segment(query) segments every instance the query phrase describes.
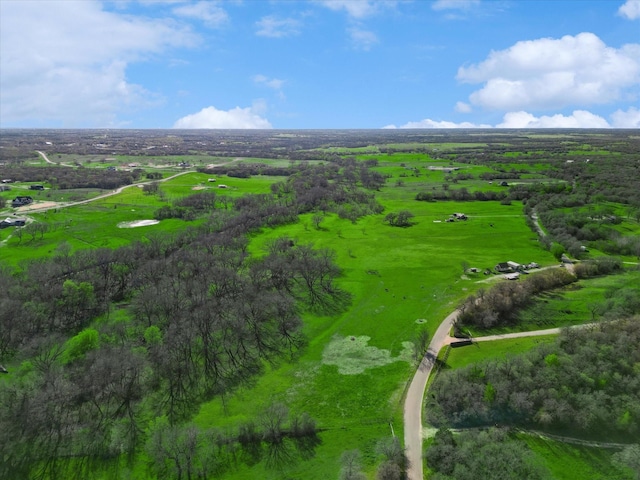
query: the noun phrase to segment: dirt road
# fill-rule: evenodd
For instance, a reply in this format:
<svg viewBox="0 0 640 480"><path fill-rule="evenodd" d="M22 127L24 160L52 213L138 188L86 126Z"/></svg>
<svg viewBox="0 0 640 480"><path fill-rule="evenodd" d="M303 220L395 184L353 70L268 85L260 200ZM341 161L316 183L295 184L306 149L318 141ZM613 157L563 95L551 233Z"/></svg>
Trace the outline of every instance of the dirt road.
<svg viewBox="0 0 640 480"><path fill-rule="evenodd" d="M456 318L460 314L459 310L455 310L442 321L430 343L426 354L422 360L408 388L404 405L404 429L405 451L409 464L407 475L407 480L423 480L422 444L422 419L423 401L426 385L440 350L446 345L457 339L449 336L450 331ZM473 338L473 342L481 342L535 336L551 335L560 333L560 328L495 335ZM586 328L595 324L582 324L571 328Z"/></svg>
<svg viewBox="0 0 640 480"><path fill-rule="evenodd" d="M134 187L151 183L155 181L164 182L185 174L194 172L192 170L185 170L160 180L154 180L136 183L120 187L114 190L97 196L90 199L75 202L61 203L45 202L45 204L33 204L18 208L17 211L23 213L37 213L49 210L69 207L88 203L121 193L124 189ZM47 163L58 165L57 163L51 161L43 151L36 151ZM59 164L63 166L72 167L72 165L64 164Z"/></svg>
<svg viewBox="0 0 640 480"><path fill-rule="evenodd" d="M459 314L459 310L455 310L443 320L431 340L427 352L423 358L408 388L404 405L404 440L405 450L409 463L407 474L407 480L423 480L422 450L422 406L426 385L440 350L446 343L449 338L449 333L455 320Z"/></svg>

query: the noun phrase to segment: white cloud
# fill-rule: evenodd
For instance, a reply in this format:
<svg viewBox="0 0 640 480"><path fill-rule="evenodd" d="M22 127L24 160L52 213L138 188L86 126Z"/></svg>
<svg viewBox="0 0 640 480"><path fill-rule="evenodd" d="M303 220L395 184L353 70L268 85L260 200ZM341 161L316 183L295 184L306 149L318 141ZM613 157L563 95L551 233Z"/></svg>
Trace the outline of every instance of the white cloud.
<svg viewBox="0 0 640 480"><path fill-rule="evenodd" d="M618 14L630 20L640 19L640 0L627 0L623 5L618 8Z"/></svg>
<svg viewBox="0 0 640 480"><path fill-rule="evenodd" d="M275 90L280 90L283 86L285 82L283 80L275 78L269 78L263 75L259 74L253 77L254 82L266 86Z"/></svg>
<svg viewBox="0 0 640 480"><path fill-rule="evenodd" d="M478 124L467 122L458 123L447 121L438 121L427 119L415 122L409 122L401 126L389 125L382 128L389 129L401 128L412 129L423 129L484 128L612 128L640 128L640 109L631 106L627 111L619 110L610 115L612 122L610 123L603 117L584 110L574 110L571 115L558 114L537 116L525 111L516 111L505 113L502 122L494 126L486 124Z"/></svg>
<svg viewBox="0 0 640 480"><path fill-rule="evenodd" d="M36 122L55 123L70 127L111 126L117 123L117 114L123 111L147 106L158 102L159 98L142 87L129 82L126 77L127 64L165 52L169 47L194 45L197 40L192 33L168 21L130 16L104 11L100 3L89 1L73 2L49 0L45 2L0 2L0 103L0 125L5 126Z"/></svg>
<svg viewBox="0 0 640 480"><path fill-rule="evenodd" d="M469 128L491 128L491 125L483 124L475 124L468 122L457 123L448 121L437 121L429 119L425 119L417 122L409 122L398 127L394 125L389 125L382 128L393 129L397 128L406 129L440 129Z"/></svg>
<svg viewBox="0 0 640 480"><path fill-rule="evenodd" d="M581 110L576 110L569 116L558 114L550 116L544 116L536 117L526 111L510 112L504 115L503 122L495 127L500 128L606 128L610 127L607 121L603 118L590 112Z"/></svg>
<svg viewBox="0 0 640 480"><path fill-rule="evenodd" d="M265 86L277 92L277 96L282 100L284 100L285 96L281 88L285 85L285 81L280 79L267 77L264 75L258 74L253 77L254 82L259 85Z"/></svg>
<svg viewBox="0 0 640 480"><path fill-rule="evenodd" d="M260 104L256 106L244 108L236 107L227 111L219 110L212 106L207 107L196 113L185 116L176 121L173 128L180 129L271 129L272 127L268 120L260 116L262 108Z"/></svg>
<svg viewBox="0 0 640 480"><path fill-rule="evenodd" d="M173 9L173 13L182 17L202 20L208 27L215 28L223 24L228 20L228 16L224 9L219 6L217 2L209 1L201 1L196 3L183 5Z"/></svg>
<svg viewBox="0 0 640 480"><path fill-rule="evenodd" d="M480 4L480 0L436 0L432 5L432 9L437 11L446 10L466 10L472 7Z"/></svg>
<svg viewBox="0 0 640 480"><path fill-rule="evenodd" d="M593 33L582 33L575 36L565 36L559 39L545 38L529 41L522 41L505 50L491 52L487 59L478 64L459 68L457 76L458 80L468 83L484 83L483 87L470 95L471 104L491 109L513 110L526 108L533 109L559 108L574 105L582 106L609 103L622 97L629 89L636 88L640 79L640 44L629 44L618 49L607 46Z"/></svg>
<svg viewBox="0 0 640 480"><path fill-rule="evenodd" d="M348 30L352 41L354 46L359 49L365 50L369 50L373 46L379 42L378 38L375 33L370 31L364 30L359 27L353 27Z"/></svg>
<svg viewBox="0 0 640 480"><path fill-rule="evenodd" d="M618 128L640 128L640 109L635 107L631 107L626 111L618 110L611 115L613 127Z"/></svg>
<svg viewBox="0 0 640 480"><path fill-rule="evenodd" d="M468 104L467 103L458 101L455 106L455 111L462 113L469 113L472 111L472 107Z"/></svg>
<svg viewBox="0 0 640 480"><path fill-rule="evenodd" d="M377 0L319 0L316 2L332 10L336 11L345 10L350 17L360 19L372 15L378 11L381 6L395 5L396 2L392 1Z"/></svg>
<svg viewBox="0 0 640 480"><path fill-rule="evenodd" d="M256 35L274 38L279 38L296 35L300 34L301 22L293 18L279 18L275 16L265 16L256 23L258 30L256 31Z"/></svg>

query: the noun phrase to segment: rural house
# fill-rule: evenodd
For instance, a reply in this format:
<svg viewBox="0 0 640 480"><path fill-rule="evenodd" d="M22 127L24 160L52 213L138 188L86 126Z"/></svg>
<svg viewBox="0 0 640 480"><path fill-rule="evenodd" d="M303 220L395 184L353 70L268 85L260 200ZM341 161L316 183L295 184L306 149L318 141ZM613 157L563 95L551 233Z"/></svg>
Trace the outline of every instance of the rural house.
<svg viewBox="0 0 640 480"><path fill-rule="evenodd" d="M0 229L2 229L14 226L14 227L23 226L27 223L25 218L14 218L8 217L1 221L0 222Z"/></svg>
<svg viewBox="0 0 640 480"><path fill-rule="evenodd" d="M510 266L508 262L501 262L494 267L495 270L500 273L508 273L513 272L513 270L511 266Z"/></svg>
<svg viewBox="0 0 640 480"><path fill-rule="evenodd" d="M16 208L17 207L28 205L32 203L33 203L33 198L29 196L18 196L13 200L12 201L12 207Z"/></svg>

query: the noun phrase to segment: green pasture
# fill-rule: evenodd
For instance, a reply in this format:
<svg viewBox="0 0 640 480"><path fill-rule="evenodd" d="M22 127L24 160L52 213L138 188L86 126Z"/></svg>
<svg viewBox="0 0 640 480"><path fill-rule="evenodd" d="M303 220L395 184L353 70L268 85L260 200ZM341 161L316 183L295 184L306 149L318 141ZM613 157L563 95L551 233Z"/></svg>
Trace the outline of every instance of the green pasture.
<svg viewBox="0 0 640 480"><path fill-rule="evenodd" d="M554 480L573 480L578 479L601 480L630 480L634 477L621 471L612 464L612 456L617 450L575 445L524 433L518 433L517 438L525 443L536 455L539 460L551 473Z"/></svg>
<svg viewBox="0 0 640 480"><path fill-rule="evenodd" d="M250 466L242 465L224 475L224 479L336 478L340 467L339 458L343 450L361 449L367 471L372 475L377 461L375 443L393 432L402 439L402 396L415 368L409 345L422 327L432 332L466 295L486 285L484 274L463 275L463 265L482 269L491 268L498 262L512 260L523 263L535 261L542 265L557 263L551 254L540 247L535 234L526 225L521 202L503 205L498 202L416 202L415 193L424 187L414 182L412 188L388 185L375 195L385 208L384 214L367 216L354 223L327 213L316 230L310 214L302 215L297 223L254 233L249 248L252 255L263 255L269 242L281 236L335 251L337 264L343 269L338 285L352 296L347 308L334 314L304 313L306 344L294 358L265 366L265 373L234 393L203 404L193 421L201 427L235 428L241 422L258 417L271 402L284 401L294 413L307 412L319 423L321 442L312 458L292 463L282 471L269 470L263 462ZM248 179L216 176L216 183L208 182L210 175L191 172L160 183L161 194L147 195L137 185L125 189L123 193L79 206L30 215L35 220L57 225L41 239L24 236L20 243L13 235L0 250L0 263L16 264L23 258L54 254L58 245L65 242L73 248L116 247L150 235L182 229L188 224L180 220L163 220L159 225L135 228L118 228L119 223L153 218L153 211L166 203L201 190L231 196L269 192L271 183L284 178L256 176ZM404 209L412 211L414 224L407 228L392 227L383 222L385 214ZM523 339L517 344L502 348L502 355L523 350L529 340ZM454 212L464 212L470 219L451 223L444 221ZM142 457L134 471L145 477ZM221 182L229 188L219 189Z"/></svg>
<svg viewBox="0 0 640 480"><path fill-rule="evenodd" d="M478 342L468 346L455 348L448 347L440 352L438 359L442 361L447 354L446 362L441 368L447 370L461 368L471 364L490 359L501 359L520 354L532 349L541 344L554 342L558 335L543 335L541 336L516 338L492 341L488 342ZM448 348L450 353L446 354L447 348Z"/></svg>
<svg viewBox="0 0 640 480"><path fill-rule="evenodd" d="M533 304L521 312L519 316L520 329L531 330L567 326L595 321L599 320L608 308L604 301L614 293L623 290L627 290L631 296L640 297L640 270L630 270L621 274L581 280L574 284L540 295Z"/></svg>
<svg viewBox="0 0 640 480"><path fill-rule="evenodd" d="M396 435L402 436L402 400L404 389L415 367L407 348L421 327L432 332L464 296L483 285L484 276L463 277L462 260L484 269L507 259L525 259L543 264L556 262L550 254L539 247L534 235L525 224L520 205L504 206L496 202L466 203L464 212L478 216L465 222L445 223L444 219L460 207L452 202L405 204L385 188L379 197L389 211L409 207L416 215L416 224L408 228L391 227L383 223L384 214L362 218L355 224L331 214L325 216L318 230L313 226L312 215L303 215L298 223L263 231L253 236L249 249L253 255L262 255L270 240L286 235L299 243L312 243L318 248L330 248L336 252L336 262L344 270L338 284L353 296L348 310L332 316L305 315L304 333L309 340L296 361L268 369L253 385L223 399L216 399L202 406L194 421L201 426L233 424L253 416L272 400L284 400L294 410L308 412L324 430L315 457L304 463L304 478L335 478L339 469L338 458L342 451L359 447L373 469L373 447L380 438L390 434L390 421ZM250 471L260 478L274 478L259 465ZM246 478L247 474L238 472L224 478Z"/></svg>
<svg viewBox="0 0 640 480"><path fill-rule="evenodd" d="M193 224L174 219L163 220L160 224L133 228L121 228L117 226L125 222L153 219L154 212L160 207L185 196L204 191L214 191L219 195L236 197L251 193L269 193L271 183L282 180L282 177L257 176L249 179L234 178L223 176L217 177L217 182L208 182L209 175L194 172L181 175L159 184L161 193L152 195L144 193L142 185L133 185L124 189L121 193L81 205L56 208L40 213L23 212L18 214L33 221L47 223L51 227L47 233L33 237L24 233L22 239L16 237L14 226L0 231L0 263L16 266L21 260L52 255L60 243L68 244L73 250L85 248L115 248L163 232L177 231ZM77 201L96 196L105 192L97 189L78 189L80 190L33 191L34 201ZM14 214L14 209L4 209L5 216ZM219 184L228 185L226 189L217 188Z"/></svg>
<svg viewBox="0 0 640 480"><path fill-rule="evenodd" d="M229 177L225 175L211 175L203 173L190 172L160 183L159 186L160 190L164 192L168 201L173 201L186 196L205 191L213 191L218 195L222 195L232 197L237 197L249 194L261 194L270 193L270 184L284 180L285 177L264 176L260 175L249 178L243 178ZM209 182L209 178L215 178L216 182ZM220 185L226 185L227 188L220 188Z"/></svg>

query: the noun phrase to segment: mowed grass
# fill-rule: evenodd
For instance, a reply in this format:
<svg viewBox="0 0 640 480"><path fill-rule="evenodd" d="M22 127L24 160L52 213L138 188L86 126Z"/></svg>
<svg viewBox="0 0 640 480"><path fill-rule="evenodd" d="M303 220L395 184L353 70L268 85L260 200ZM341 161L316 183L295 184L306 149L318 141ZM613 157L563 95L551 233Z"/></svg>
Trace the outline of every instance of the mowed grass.
<svg viewBox="0 0 640 480"><path fill-rule="evenodd" d="M273 400L282 400L296 412L306 411L326 430L321 433L322 444L317 448L315 457L303 462L288 474L294 478L296 470L305 479L337 478L341 451L357 448L362 451L369 470L374 468L375 442L391 434L391 423L397 436L402 436L402 401L404 390L415 369L406 348L421 327L433 332L464 296L483 285L476 282L485 278L463 279L461 263L465 261L480 268L491 267L501 260L536 261L541 264L555 263L553 257L539 246L535 236L526 225L519 204L507 206L492 202L458 204L453 202L424 203L402 199L402 188L386 187L377 196L387 209L384 214L364 217L355 224L331 214L326 215L319 229L314 228L310 215L303 215L298 223L264 231L254 235L249 248L253 255L262 255L270 241L285 235L300 243L313 243L316 248L330 248L336 252L336 263L343 269L338 284L352 295L351 304L346 311L332 316L304 315L304 331L309 341L295 361L270 368L254 385L224 399L216 399L202 406L194 421L203 427L221 424L233 425L245 419L252 418ZM408 228L391 227L383 223L385 213L408 208L415 214L415 224ZM254 478L282 478L259 465L251 469ZM462 211L471 216L467 222L445 223L445 219L455 211ZM249 478L244 470L223 477L232 479ZM345 345L343 356L335 347Z"/></svg>
<svg viewBox="0 0 640 480"><path fill-rule="evenodd" d="M214 191L218 195L236 197L251 193L269 193L271 183L282 180L283 177L260 176L244 179L220 176L215 183L208 182L209 175L194 172L184 174L160 183L161 195L150 195L145 193L141 185L133 185L124 189L121 193L80 205L54 209L39 213L24 212L18 215L49 224L50 230L42 236L33 237L24 233L21 239L16 236L14 227L0 230L0 262L7 265L16 265L26 259L53 255L60 244L66 243L74 250L88 248L116 248L157 234L176 232L198 222L186 222L176 219L163 220L159 224L133 228L120 228L121 223L152 219L156 210L161 207L186 196L205 191ZM57 191L53 198L67 202L73 191ZM221 183L228 186L224 190L216 187ZM91 190L91 196L104 192ZM6 210L8 216L13 210Z"/></svg>
<svg viewBox="0 0 640 480"><path fill-rule="evenodd" d="M554 480L574 480L578 479L601 480L631 480L634 476L621 471L612 464L612 456L617 450L575 445L533 435L525 434L518 434L517 438L525 443L535 454L539 462L550 471Z"/></svg>
<svg viewBox="0 0 640 480"><path fill-rule="evenodd" d="M455 369L464 367L468 365L490 359L493 360L502 359L523 353L532 349L539 345L554 342L558 335L542 335L544 336L516 338L492 341L488 342L479 342L465 347L451 348L447 356L446 364L440 368L447 369ZM446 353L446 348L440 352L438 358L442 361Z"/></svg>
<svg viewBox="0 0 640 480"><path fill-rule="evenodd" d="M331 315L304 314L304 331L308 342L295 358L275 365L265 365L265 374L233 394L203 404L193 421L203 427L234 427L248 419L259 420L262 411L273 401L284 401L294 413L308 412L322 429L321 442L312 458L292 463L282 471L269 470L263 463L241 467L225 475L225 479L263 478L268 479L291 478L322 479L338 477L340 453L356 448L362 451L367 470L372 474L376 464L375 443L393 432L402 439L402 402L404 390L415 369L407 349L419 329L427 328L431 333L466 295L485 285L477 282L485 277L463 277L462 263L479 268L490 268L500 261L537 262L543 265L555 263L555 259L539 246L535 234L526 226L521 204L501 205L497 202L416 202L410 189L388 185L375 195L386 208L383 214L364 217L355 224L328 213L318 229L314 228L311 214L303 215L297 223L252 234L249 252L258 256L263 254L269 242L281 235L335 251L337 264L343 269L337 284L351 295L351 302L344 311ZM25 237L19 245L13 237L0 250L0 261L14 263L22 257L53 254L58 243L67 242L75 248L123 245L145 236L182 229L188 224L179 220L166 220L155 226L119 230L117 223L151 218L158 207L188 194L213 189L220 195L239 196L248 193L267 193L272 182L283 180L277 177L257 177L242 179L220 176L214 184L208 182L209 174L188 173L160 184L164 197L144 194L141 188L130 187L118 195L81 206L34 215L33 219L63 225L34 242ZM383 222L385 213L407 209L414 213L414 225L408 228L391 227ZM452 212L463 212L470 217L466 222L445 223ZM216 189L219 182L227 185L228 189Z"/></svg>
<svg viewBox="0 0 640 480"><path fill-rule="evenodd" d="M581 280L575 284L540 295L536 301L519 314L520 324L524 329L535 329L567 326L596 321L606 312L605 302L614 292L625 289L640 297L640 270L630 270L620 274Z"/></svg>

